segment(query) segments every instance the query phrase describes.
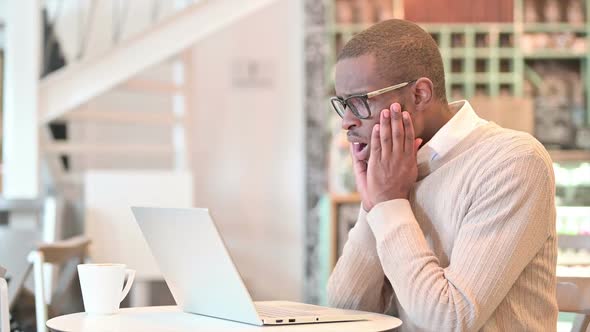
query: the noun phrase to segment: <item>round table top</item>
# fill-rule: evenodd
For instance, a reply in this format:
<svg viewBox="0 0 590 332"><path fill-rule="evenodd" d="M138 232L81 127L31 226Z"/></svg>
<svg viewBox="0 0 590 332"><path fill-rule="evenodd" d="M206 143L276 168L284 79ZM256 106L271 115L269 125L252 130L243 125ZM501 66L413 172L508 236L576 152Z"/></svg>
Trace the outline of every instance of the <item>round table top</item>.
<svg viewBox="0 0 590 332"><path fill-rule="evenodd" d="M114 315L89 315L85 313L77 313L56 317L47 321L47 327L56 332L80 332L141 331L145 332L166 331L182 332L187 331L202 331L215 332L220 331L246 331L250 332L259 331L269 332L276 331L302 332L307 331L332 331L336 332L359 331L387 331L398 327L402 324L401 320L390 316L372 313L368 313L369 320L364 321L312 324L273 326L257 326L214 318L182 312L177 306L161 306L157 307L124 308Z"/></svg>

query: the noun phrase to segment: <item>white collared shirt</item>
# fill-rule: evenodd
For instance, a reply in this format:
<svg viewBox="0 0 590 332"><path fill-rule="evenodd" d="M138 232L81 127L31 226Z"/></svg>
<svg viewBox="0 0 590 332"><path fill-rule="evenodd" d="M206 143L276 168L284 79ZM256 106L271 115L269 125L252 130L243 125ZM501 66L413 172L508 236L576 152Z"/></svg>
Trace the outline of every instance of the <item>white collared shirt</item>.
<svg viewBox="0 0 590 332"><path fill-rule="evenodd" d="M466 100L461 100L448 104L454 115L431 139L431 140L420 148L417 155L417 160L418 164L435 160L442 157L467 136L476 128L489 122L477 116L470 103Z"/></svg>

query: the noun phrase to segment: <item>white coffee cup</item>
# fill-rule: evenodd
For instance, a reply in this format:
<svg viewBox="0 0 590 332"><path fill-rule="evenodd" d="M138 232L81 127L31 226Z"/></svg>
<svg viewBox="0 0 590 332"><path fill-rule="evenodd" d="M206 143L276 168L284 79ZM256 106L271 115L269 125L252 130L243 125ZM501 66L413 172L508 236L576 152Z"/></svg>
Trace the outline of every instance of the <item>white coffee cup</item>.
<svg viewBox="0 0 590 332"><path fill-rule="evenodd" d="M120 302L126 297L133 283L135 275L135 270L127 269L125 264L79 264L77 267L80 281L85 311L90 314L113 314L118 312L120 306ZM127 282L123 288L125 277Z"/></svg>

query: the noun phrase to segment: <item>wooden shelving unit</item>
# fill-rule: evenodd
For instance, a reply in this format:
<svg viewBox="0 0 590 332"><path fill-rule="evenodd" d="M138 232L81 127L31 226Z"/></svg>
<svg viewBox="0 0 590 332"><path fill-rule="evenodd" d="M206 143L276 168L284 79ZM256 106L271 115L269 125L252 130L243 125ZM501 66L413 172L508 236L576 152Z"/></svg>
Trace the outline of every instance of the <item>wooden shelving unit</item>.
<svg viewBox="0 0 590 332"><path fill-rule="evenodd" d="M590 151L586 150L548 150L549 153L553 161L557 163L572 162L583 162L587 161L590 162Z"/></svg>
<svg viewBox="0 0 590 332"><path fill-rule="evenodd" d="M534 60L566 60L581 61L581 75L586 86L590 86L590 71L587 66L590 61L590 24L588 19L583 24L555 23L532 23L524 21L524 0L514 0L514 21L510 23L454 23L450 24L430 23L420 25L430 33L439 45L445 66L447 95L450 100L457 98L470 98L476 95L496 96L506 94L521 97L524 93L523 84L533 74L532 83L539 83L538 77L526 62ZM336 4L339 0L328 0L328 18L327 16L330 51L326 71L328 86L326 91L333 91L333 67L337 54L342 46L357 33L370 26L370 23L354 23L344 24L336 21ZM524 38L536 33L549 33L553 34L570 33L584 38L587 46L583 49L544 49L522 50ZM404 0L391 0L393 13L387 16L403 18ZM586 115L586 123L590 126L590 93L586 93L585 99ZM586 18L590 18L590 0L584 0Z"/></svg>
<svg viewBox="0 0 590 332"><path fill-rule="evenodd" d="M582 24L580 25L575 25L567 23L524 23L523 28L523 32L567 32L582 33L586 33L586 26Z"/></svg>
<svg viewBox="0 0 590 332"><path fill-rule="evenodd" d="M522 92L522 87L519 81L520 77L519 54L513 46L515 38L515 32L512 25L500 24L449 24L445 25L433 24L422 24L423 28L431 34L439 46L442 55L446 73L446 89L449 100L464 98L470 98L478 94L497 96L503 93L519 96Z"/></svg>
<svg viewBox="0 0 590 332"><path fill-rule="evenodd" d="M525 0L513 0L513 22L501 23L456 23L452 24L426 23L420 25L431 34L439 46L445 67L447 95L450 101L459 98L470 98L483 95L493 97L506 95L520 97L527 97L527 84L536 88L542 86L547 79L546 75L536 70L534 63L575 63L579 69L577 73L585 90L582 99L585 118L584 125L590 128L590 0L583 0L585 21L581 24L559 23L534 23L525 21ZM344 24L336 20L336 3L340 0L328 0L328 29L329 55L325 72L328 94L333 93L333 67L338 52L350 38L371 25L367 23L356 23ZM332 251L330 267L334 266L338 249L338 206L345 204L357 204L361 201L357 193L348 195L330 195L331 203L331 221ZM549 149L551 157L555 163L572 165L590 161L590 150L571 149L569 150ZM560 48L542 47L530 42L543 33L549 36L568 35L585 47L564 47ZM392 0L393 11L389 17L403 18L404 0ZM572 239L576 241L588 241L586 236L560 236L567 244Z"/></svg>

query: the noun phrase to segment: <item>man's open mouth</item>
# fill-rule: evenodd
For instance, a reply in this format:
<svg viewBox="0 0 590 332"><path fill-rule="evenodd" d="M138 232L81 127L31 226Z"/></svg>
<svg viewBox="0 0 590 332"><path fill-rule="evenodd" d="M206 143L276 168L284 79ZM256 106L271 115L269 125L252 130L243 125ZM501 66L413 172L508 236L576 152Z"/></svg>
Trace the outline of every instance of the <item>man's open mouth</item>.
<svg viewBox="0 0 590 332"><path fill-rule="evenodd" d="M369 157L369 153L368 144L365 143L355 142L353 144L353 153L354 153L357 160L366 161L367 161Z"/></svg>
<svg viewBox="0 0 590 332"><path fill-rule="evenodd" d="M363 143L356 142L354 143L353 144L355 152L359 152L362 151L365 147L366 149L367 144Z"/></svg>

